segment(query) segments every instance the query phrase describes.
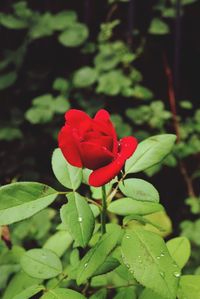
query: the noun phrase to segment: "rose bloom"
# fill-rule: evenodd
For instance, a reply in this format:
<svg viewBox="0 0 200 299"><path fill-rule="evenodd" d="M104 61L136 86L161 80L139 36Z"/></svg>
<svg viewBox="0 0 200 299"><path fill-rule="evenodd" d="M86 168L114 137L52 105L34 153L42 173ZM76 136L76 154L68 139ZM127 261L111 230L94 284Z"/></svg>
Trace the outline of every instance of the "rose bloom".
<svg viewBox="0 0 200 299"><path fill-rule="evenodd" d="M80 168L85 167L94 171L89 175L89 185L97 187L101 186L112 180L122 169L126 160L135 152L137 145L137 140L133 137L124 137L118 141L115 129L110 119L109 113L103 109L98 111L93 119L84 112L76 109L68 110L65 115L66 122L59 133L58 140L59 146L66 160L72 165Z"/></svg>

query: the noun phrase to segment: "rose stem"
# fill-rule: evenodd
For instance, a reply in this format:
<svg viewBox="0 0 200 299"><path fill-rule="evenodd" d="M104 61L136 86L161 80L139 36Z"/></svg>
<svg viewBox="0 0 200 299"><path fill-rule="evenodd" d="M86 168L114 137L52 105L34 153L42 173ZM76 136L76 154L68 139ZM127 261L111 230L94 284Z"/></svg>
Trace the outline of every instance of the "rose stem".
<svg viewBox="0 0 200 299"><path fill-rule="evenodd" d="M105 186L102 186L102 204L101 219L101 231L102 235L106 233L106 213L107 209L106 196L106 190Z"/></svg>

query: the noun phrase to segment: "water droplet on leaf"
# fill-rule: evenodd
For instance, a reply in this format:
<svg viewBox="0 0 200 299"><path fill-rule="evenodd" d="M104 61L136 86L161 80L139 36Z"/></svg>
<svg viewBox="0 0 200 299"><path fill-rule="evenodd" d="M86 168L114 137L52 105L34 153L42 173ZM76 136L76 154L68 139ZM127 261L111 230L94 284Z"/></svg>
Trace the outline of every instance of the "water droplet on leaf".
<svg viewBox="0 0 200 299"><path fill-rule="evenodd" d="M78 217L78 222L82 222L83 221L82 217Z"/></svg>
<svg viewBox="0 0 200 299"><path fill-rule="evenodd" d="M164 279L165 275L164 272L160 272L161 277L163 277Z"/></svg>
<svg viewBox="0 0 200 299"><path fill-rule="evenodd" d="M181 273L179 272L174 272L173 275L177 278L179 278L181 275Z"/></svg>

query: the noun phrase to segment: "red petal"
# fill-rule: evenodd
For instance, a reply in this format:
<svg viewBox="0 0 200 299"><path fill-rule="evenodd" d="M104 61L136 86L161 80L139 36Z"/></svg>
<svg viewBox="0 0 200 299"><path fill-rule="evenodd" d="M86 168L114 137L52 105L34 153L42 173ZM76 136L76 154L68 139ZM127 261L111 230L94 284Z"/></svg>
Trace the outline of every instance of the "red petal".
<svg viewBox="0 0 200 299"><path fill-rule="evenodd" d="M84 112L80 110L74 109L70 109L70 110L66 112L65 117L66 121L68 125L74 128L77 128L81 130L81 132L85 132L86 131L91 127L92 123L92 119Z"/></svg>
<svg viewBox="0 0 200 299"><path fill-rule="evenodd" d="M83 166L82 164L81 157L79 152L78 143L72 132L71 128L67 125L65 125L61 130L59 133L58 138L59 147L67 161L72 165L77 167L81 167Z"/></svg>
<svg viewBox="0 0 200 299"><path fill-rule="evenodd" d="M90 174L89 179L89 183L91 186L98 187L104 185L109 182L119 173L123 166L125 161L120 157L118 157L118 158L109 164L96 170L95 170Z"/></svg>
<svg viewBox="0 0 200 299"><path fill-rule="evenodd" d="M96 114L94 118L96 120L101 120L105 121L110 120L110 114L104 109L100 109Z"/></svg>
<svg viewBox="0 0 200 299"><path fill-rule="evenodd" d="M106 110L102 109L98 111L94 118L93 126L95 130L97 130L107 135L112 137L113 141L113 147L112 151L115 156L117 153L118 146L117 137L114 126L110 120L110 116L108 112Z"/></svg>
<svg viewBox="0 0 200 299"><path fill-rule="evenodd" d="M113 154L104 147L98 145L90 142L83 142L81 143L80 144L80 150L83 163L83 164L85 167L93 170L101 167L104 166L109 163L113 160Z"/></svg>
<svg viewBox="0 0 200 299"><path fill-rule="evenodd" d="M113 179L120 171L123 167L126 160L132 155L135 150L137 146L137 140L133 137L126 137L120 140L120 151L117 158L112 162L111 163L92 172L89 178L89 183L90 185L95 187L99 187L107 183Z"/></svg>
<svg viewBox="0 0 200 299"><path fill-rule="evenodd" d="M120 146L119 153L123 159L124 157L125 161L127 159L133 154L136 149L138 144L137 139L131 136L130 137L126 137L122 138L119 142Z"/></svg>
<svg viewBox="0 0 200 299"><path fill-rule="evenodd" d="M97 144L97 145L105 147L110 151L112 151L113 144L113 140L112 137L103 135L98 132L94 131L96 132L89 132L84 135L84 141L85 141Z"/></svg>

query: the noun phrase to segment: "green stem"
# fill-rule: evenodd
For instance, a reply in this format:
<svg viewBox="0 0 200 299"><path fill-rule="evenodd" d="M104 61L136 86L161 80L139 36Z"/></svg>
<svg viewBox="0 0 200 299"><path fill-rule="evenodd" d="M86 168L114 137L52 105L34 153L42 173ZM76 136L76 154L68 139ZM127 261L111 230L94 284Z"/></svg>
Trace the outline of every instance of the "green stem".
<svg viewBox="0 0 200 299"><path fill-rule="evenodd" d="M106 190L105 186L102 186L102 204L101 219L101 231L102 235L106 233L106 215L107 209L106 194Z"/></svg>

